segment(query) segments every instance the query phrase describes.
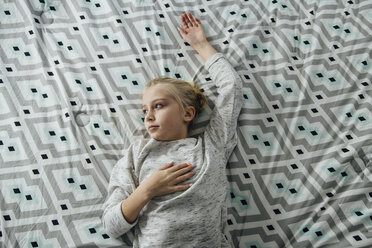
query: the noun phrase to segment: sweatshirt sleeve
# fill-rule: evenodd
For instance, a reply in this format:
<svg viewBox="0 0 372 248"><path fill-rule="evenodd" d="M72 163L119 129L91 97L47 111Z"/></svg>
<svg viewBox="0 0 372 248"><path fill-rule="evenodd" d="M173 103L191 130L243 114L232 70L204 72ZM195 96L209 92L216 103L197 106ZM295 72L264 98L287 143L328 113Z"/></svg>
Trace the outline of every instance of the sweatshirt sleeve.
<svg viewBox="0 0 372 248"><path fill-rule="evenodd" d="M239 75L229 62L224 57L221 53L216 53L206 61L205 68L208 70L211 77L211 82L215 84L217 88L218 96L216 100L214 109L212 111L209 124L206 128L204 135L209 137L216 147L224 149L225 153L225 157L227 160L237 143L237 133L236 131L238 118L243 104L242 89L242 82Z"/></svg>
<svg viewBox="0 0 372 248"><path fill-rule="evenodd" d="M105 202L103 206L104 209L102 219L103 225L108 235L115 238L120 236L127 232L134 226L137 224L137 220L131 224L126 221L122 213L121 208L121 203L133 193L136 187L135 178L133 167L133 159L131 150L131 146L127 151L126 155L121 159L117 163L112 170L108 190L108 195Z"/></svg>

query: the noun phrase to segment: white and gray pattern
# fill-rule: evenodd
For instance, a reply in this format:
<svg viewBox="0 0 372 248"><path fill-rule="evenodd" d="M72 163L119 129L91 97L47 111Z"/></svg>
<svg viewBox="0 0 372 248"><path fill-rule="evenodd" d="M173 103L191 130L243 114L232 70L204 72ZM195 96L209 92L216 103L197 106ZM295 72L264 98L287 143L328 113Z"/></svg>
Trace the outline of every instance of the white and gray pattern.
<svg viewBox="0 0 372 248"><path fill-rule="evenodd" d="M195 51L182 40L177 30L182 12L189 11L202 20L209 40L232 64L242 78L244 103L238 123L238 143L227 165L227 178L229 182L229 204L227 214L227 234L236 247L371 247L372 184L371 180L372 128L372 74L371 69L372 21L370 1L348 0L310 0L306 1L284 0L257 1L251 0L156 1L152 0L76 0L32 0L28 1L0 0L0 247L120 247L134 239L132 233L117 240L109 237L103 228L100 219L112 168L132 142L144 134L139 96L147 80L163 75L194 81L202 87L212 102L216 99L216 87L204 87L211 79ZM208 122L208 115L213 107L212 103L197 120L195 133L201 133Z"/></svg>

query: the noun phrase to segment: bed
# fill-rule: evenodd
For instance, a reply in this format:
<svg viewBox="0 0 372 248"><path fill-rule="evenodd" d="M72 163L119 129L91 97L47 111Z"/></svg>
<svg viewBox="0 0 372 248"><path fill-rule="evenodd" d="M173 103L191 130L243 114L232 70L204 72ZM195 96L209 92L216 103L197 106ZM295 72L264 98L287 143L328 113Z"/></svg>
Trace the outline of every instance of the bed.
<svg viewBox="0 0 372 248"><path fill-rule="evenodd" d="M279 0L254 1L250 0L156 1L152 0L114 1L93 0L65 1L38 0L22 1L0 0L0 247L130 247L133 234L129 233L118 239L111 238L102 227L101 216L111 169L134 139L146 134L143 125L140 94L147 81L161 75L195 81L209 97L209 105L197 119L192 135L198 135L206 125L217 93L215 87L203 87L210 79L201 59L190 46L181 39L176 27L181 24L179 17L186 10L201 19L208 39L214 47L225 55L237 70L243 82L244 105L238 123L238 144L227 164L228 192L228 214L225 233L235 247L372 247L372 179L371 172L372 150L372 59L372 1L311 0L307 1Z"/></svg>

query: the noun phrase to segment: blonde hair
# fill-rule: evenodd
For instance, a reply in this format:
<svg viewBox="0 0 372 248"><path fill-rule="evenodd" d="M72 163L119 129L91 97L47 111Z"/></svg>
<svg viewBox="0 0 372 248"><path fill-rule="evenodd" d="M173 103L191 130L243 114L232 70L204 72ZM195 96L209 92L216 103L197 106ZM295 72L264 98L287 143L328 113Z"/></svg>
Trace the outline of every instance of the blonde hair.
<svg viewBox="0 0 372 248"><path fill-rule="evenodd" d="M166 85L165 91L166 89L170 96L174 98L179 105L180 105L184 111L186 107L190 106L194 107L196 111L196 115L200 113L206 105L207 101L206 97L196 85L192 82L188 82L183 80L167 77L158 77L148 82L145 88L145 90L150 87L156 85Z"/></svg>

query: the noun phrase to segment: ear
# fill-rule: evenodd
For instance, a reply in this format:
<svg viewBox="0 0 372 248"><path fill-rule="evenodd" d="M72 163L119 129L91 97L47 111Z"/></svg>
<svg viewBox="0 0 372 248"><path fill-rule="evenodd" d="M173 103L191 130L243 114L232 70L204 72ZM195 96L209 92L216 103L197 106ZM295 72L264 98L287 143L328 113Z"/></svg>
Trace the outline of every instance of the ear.
<svg viewBox="0 0 372 248"><path fill-rule="evenodd" d="M196 112L195 108L193 106L189 106L185 108L184 116L184 120L185 122L189 122L193 120L195 116Z"/></svg>

